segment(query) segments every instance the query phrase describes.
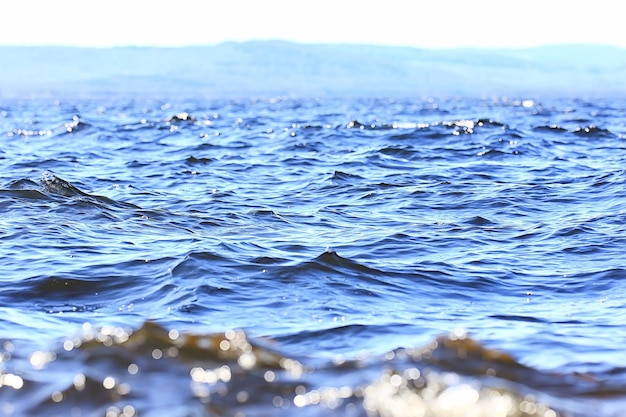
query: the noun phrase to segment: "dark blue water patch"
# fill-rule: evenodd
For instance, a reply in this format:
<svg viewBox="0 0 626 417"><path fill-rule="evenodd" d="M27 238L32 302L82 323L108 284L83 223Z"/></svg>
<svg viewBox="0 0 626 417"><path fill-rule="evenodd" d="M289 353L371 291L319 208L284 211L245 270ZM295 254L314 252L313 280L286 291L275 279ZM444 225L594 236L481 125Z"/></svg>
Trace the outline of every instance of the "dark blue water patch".
<svg viewBox="0 0 626 417"><path fill-rule="evenodd" d="M557 125L552 125L548 126L538 126L533 128L533 130L537 132L554 133L559 134L557 133L562 133L567 132L567 129Z"/></svg>
<svg viewBox="0 0 626 417"><path fill-rule="evenodd" d="M497 319L509 321L518 321L536 323L542 323L545 321L534 317L523 316L509 315L493 315L492 318ZM574 323L577 324L581 324L579 323Z"/></svg>
<svg viewBox="0 0 626 417"><path fill-rule="evenodd" d="M189 156L191 157L186 158L185 162L190 165L201 165L210 164L211 162L215 162L215 159L211 158L207 158L201 157L202 158L197 158L193 156Z"/></svg>
<svg viewBox="0 0 626 417"><path fill-rule="evenodd" d="M330 177L331 181L345 181L343 180L350 182L354 180L364 179L358 175L339 171L335 171L331 178Z"/></svg>
<svg viewBox="0 0 626 417"><path fill-rule="evenodd" d="M600 128L596 126L590 125L589 126L581 127L575 129L573 133L578 136L594 138L592 137L610 137L614 135L608 130Z"/></svg>
<svg viewBox="0 0 626 417"><path fill-rule="evenodd" d="M331 351L338 355L350 354L351 349L350 342L360 340L365 345L368 343L368 334L374 332L383 337L394 339L400 334L411 331L409 324L400 324L370 325L363 324L341 325L341 317L336 321L337 327L327 328L300 332L296 334L290 334L278 337L275 339L280 345L282 349L287 349L294 352L298 352L305 355L312 350ZM363 346L363 351L365 351L366 346Z"/></svg>

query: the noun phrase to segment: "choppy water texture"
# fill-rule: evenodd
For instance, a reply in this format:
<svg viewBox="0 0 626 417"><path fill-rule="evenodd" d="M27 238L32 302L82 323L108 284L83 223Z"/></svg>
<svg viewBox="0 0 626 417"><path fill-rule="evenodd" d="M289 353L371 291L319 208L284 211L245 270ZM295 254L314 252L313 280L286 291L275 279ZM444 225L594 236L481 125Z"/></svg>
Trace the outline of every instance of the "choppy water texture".
<svg viewBox="0 0 626 417"><path fill-rule="evenodd" d="M118 98L107 100L4 100L0 107L0 415L13 416L453 416L626 416L626 263L626 136L625 101L467 99L459 100L146 100Z"/></svg>

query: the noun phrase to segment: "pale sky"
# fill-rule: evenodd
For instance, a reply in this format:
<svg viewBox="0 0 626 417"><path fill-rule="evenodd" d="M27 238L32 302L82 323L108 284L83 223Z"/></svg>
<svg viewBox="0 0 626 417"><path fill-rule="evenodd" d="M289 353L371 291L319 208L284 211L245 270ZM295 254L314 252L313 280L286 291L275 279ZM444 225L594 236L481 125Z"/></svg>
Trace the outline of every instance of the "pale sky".
<svg viewBox="0 0 626 417"><path fill-rule="evenodd" d="M355 43L409 46L426 48L477 47L522 47L568 43L605 44L626 47L626 25L621 2L614 0L573 1L551 0L501 1L491 0L431 0L423 1L401 0L362 1L344 0L291 1L281 0L239 1L159 0L4 0L0 11L0 45L64 45L105 47L125 45L148 46L183 46L258 39L279 39L305 43Z"/></svg>

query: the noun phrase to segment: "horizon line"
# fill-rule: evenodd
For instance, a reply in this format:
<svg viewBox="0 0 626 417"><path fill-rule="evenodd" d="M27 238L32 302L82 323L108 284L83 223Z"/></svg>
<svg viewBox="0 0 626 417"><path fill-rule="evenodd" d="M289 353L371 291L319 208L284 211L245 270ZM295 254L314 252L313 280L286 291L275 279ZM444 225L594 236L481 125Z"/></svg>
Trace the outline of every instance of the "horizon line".
<svg viewBox="0 0 626 417"><path fill-rule="evenodd" d="M432 51L477 50L497 51L516 50L526 50L546 48L571 47L597 47L618 49L626 51L626 47L607 43L567 42L559 42L525 46L475 46L471 45L465 46L431 47L407 45L381 44L362 42L306 42L275 38L277 39L270 39L226 40L214 43L195 43L174 45L162 44L121 44L107 45L51 44L40 43L32 44L0 44L0 47L13 48L61 48L84 49L99 49L103 50L110 49L132 48L141 49L178 49L212 47L230 44L268 43L280 43L304 46L337 46L344 47L348 46L399 49L408 49Z"/></svg>

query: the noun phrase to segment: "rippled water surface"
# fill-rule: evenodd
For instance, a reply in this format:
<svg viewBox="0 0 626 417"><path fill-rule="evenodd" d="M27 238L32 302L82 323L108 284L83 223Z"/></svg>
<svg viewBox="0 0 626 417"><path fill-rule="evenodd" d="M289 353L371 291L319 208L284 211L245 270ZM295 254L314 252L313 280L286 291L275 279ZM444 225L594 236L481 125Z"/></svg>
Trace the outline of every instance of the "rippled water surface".
<svg viewBox="0 0 626 417"><path fill-rule="evenodd" d="M626 172L626 101L476 99L429 100L145 100L116 97L110 100L3 100L0 106L0 415L95 416L265 416L269 415L330 416L626 416Z"/></svg>

